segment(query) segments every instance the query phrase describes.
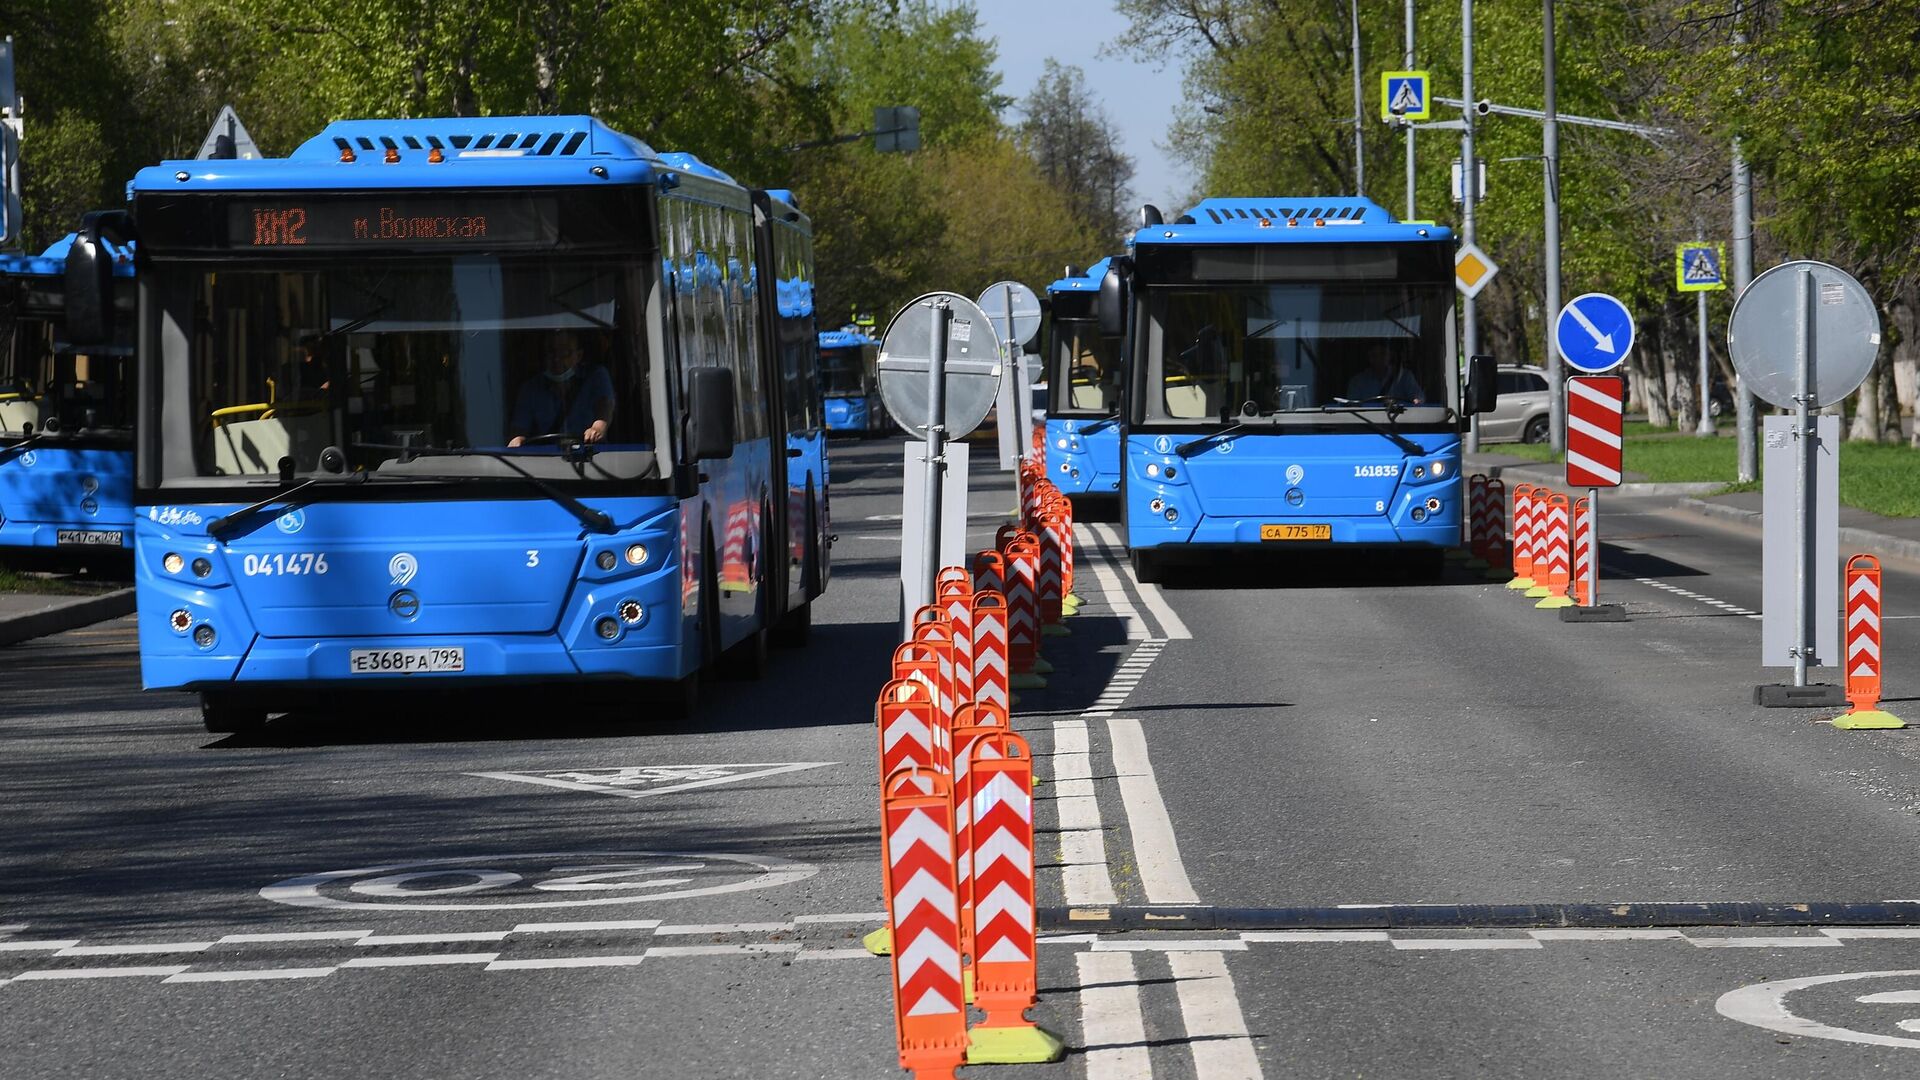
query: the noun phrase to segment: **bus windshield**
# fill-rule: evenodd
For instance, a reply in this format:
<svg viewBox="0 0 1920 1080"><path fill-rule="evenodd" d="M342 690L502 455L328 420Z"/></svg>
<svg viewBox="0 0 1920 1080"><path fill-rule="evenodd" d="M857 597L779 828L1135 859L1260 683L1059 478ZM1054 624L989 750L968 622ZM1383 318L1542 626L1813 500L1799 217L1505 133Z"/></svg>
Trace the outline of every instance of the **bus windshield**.
<svg viewBox="0 0 1920 1080"><path fill-rule="evenodd" d="M291 458L295 474L316 472L323 447L344 451L344 471L409 476L513 476L516 470L563 478L631 478L656 474L643 323L645 276L638 261L460 256L317 266L227 269L194 273L188 394L168 397L194 435L194 476L215 477L278 475L281 458ZM590 468L562 456L567 446L592 451Z"/></svg>
<svg viewBox="0 0 1920 1080"><path fill-rule="evenodd" d="M1049 384L1065 389L1067 393L1059 396L1052 411L1058 413L1109 415L1118 407L1120 386L1119 338L1100 336L1096 321L1089 319L1056 319L1054 326L1054 367L1049 373Z"/></svg>
<svg viewBox="0 0 1920 1080"><path fill-rule="evenodd" d="M1364 422L1326 409L1412 406L1432 415L1408 417L1429 422L1445 419L1452 399L1447 338L1452 289L1447 285L1380 282L1148 286L1144 420L1185 423L1270 421L1278 424Z"/></svg>
<svg viewBox="0 0 1920 1080"><path fill-rule="evenodd" d="M864 350L857 348L837 348L820 350L820 375L822 394L827 397L856 397L866 395Z"/></svg>
<svg viewBox="0 0 1920 1080"><path fill-rule="evenodd" d="M110 345L77 348L64 340L58 312L15 308L0 311L0 439L15 441L32 432L41 441L103 436L130 440L135 402L130 319L116 321L116 341Z"/></svg>

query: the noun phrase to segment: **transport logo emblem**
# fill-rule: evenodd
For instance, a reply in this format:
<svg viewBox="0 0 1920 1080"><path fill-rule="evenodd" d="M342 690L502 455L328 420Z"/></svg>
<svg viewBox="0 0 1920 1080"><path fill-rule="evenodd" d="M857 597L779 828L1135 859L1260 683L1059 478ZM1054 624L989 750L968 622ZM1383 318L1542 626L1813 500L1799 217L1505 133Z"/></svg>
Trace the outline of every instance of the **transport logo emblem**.
<svg viewBox="0 0 1920 1080"><path fill-rule="evenodd" d="M411 591L403 589L392 596L390 600L390 609L396 616L406 619L411 619L418 613L420 605L417 595Z"/></svg>
<svg viewBox="0 0 1920 1080"><path fill-rule="evenodd" d="M390 561L388 568L393 585L404 586L411 582L418 573L418 565L414 556L409 553L402 552L394 555Z"/></svg>
<svg viewBox="0 0 1920 1080"><path fill-rule="evenodd" d="M305 519L304 511L295 509L282 515L276 520L276 525L281 532L289 534L297 533L304 527Z"/></svg>
<svg viewBox="0 0 1920 1080"><path fill-rule="evenodd" d="M29 450L21 454L18 459L23 467L33 467L37 461L37 452Z"/></svg>
<svg viewBox="0 0 1920 1080"><path fill-rule="evenodd" d="M1286 480L1289 485L1296 485L1300 484L1304 477L1304 468L1297 464L1290 464L1285 471L1285 476Z"/></svg>
<svg viewBox="0 0 1920 1080"><path fill-rule="evenodd" d="M1169 436L1163 435L1156 438L1154 445L1155 451L1162 454L1170 453L1172 449L1172 441Z"/></svg>

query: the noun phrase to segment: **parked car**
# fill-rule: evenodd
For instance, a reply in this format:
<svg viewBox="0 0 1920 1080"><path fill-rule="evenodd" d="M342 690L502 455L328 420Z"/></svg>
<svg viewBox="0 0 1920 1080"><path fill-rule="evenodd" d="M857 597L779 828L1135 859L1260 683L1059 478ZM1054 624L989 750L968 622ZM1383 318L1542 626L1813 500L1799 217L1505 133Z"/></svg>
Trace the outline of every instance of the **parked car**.
<svg viewBox="0 0 1920 1080"><path fill-rule="evenodd" d="M1544 372L1537 368L1515 365L1500 367L1498 371L1498 402L1494 411L1479 417L1481 442L1517 441L1542 444L1550 439L1550 421L1549 416L1551 393Z"/></svg>

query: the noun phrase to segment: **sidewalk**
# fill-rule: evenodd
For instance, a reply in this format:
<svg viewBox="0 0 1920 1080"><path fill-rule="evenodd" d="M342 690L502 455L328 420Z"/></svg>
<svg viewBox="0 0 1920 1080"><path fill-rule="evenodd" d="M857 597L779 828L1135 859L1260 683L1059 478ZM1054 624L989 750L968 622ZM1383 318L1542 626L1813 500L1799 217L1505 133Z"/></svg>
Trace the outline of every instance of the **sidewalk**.
<svg viewBox="0 0 1920 1080"><path fill-rule="evenodd" d="M1542 484L1558 489L1566 488L1564 466L1494 452L1463 454L1463 467L1468 475L1479 473L1503 480L1509 487L1520 482ZM1654 483L1647 481L1645 475L1628 470L1623 475L1623 484L1608 491L1624 496L1685 496L1706 495L1720 490L1728 485L1719 481Z"/></svg>
<svg viewBox="0 0 1920 1080"><path fill-rule="evenodd" d="M9 592L0 594L0 647L27 640L82 627L93 623L130 614L135 610L134 588L130 586L98 593L78 595Z"/></svg>

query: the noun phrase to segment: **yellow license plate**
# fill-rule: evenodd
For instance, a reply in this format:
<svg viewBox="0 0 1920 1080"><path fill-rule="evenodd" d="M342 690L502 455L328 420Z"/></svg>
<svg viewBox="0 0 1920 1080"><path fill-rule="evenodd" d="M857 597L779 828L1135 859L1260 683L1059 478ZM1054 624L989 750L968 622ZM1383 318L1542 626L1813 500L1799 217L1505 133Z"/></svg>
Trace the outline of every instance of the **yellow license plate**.
<svg viewBox="0 0 1920 1080"><path fill-rule="evenodd" d="M1331 539L1331 524L1317 523L1315 524L1262 524L1261 529L1261 540L1266 541L1325 541Z"/></svg>

